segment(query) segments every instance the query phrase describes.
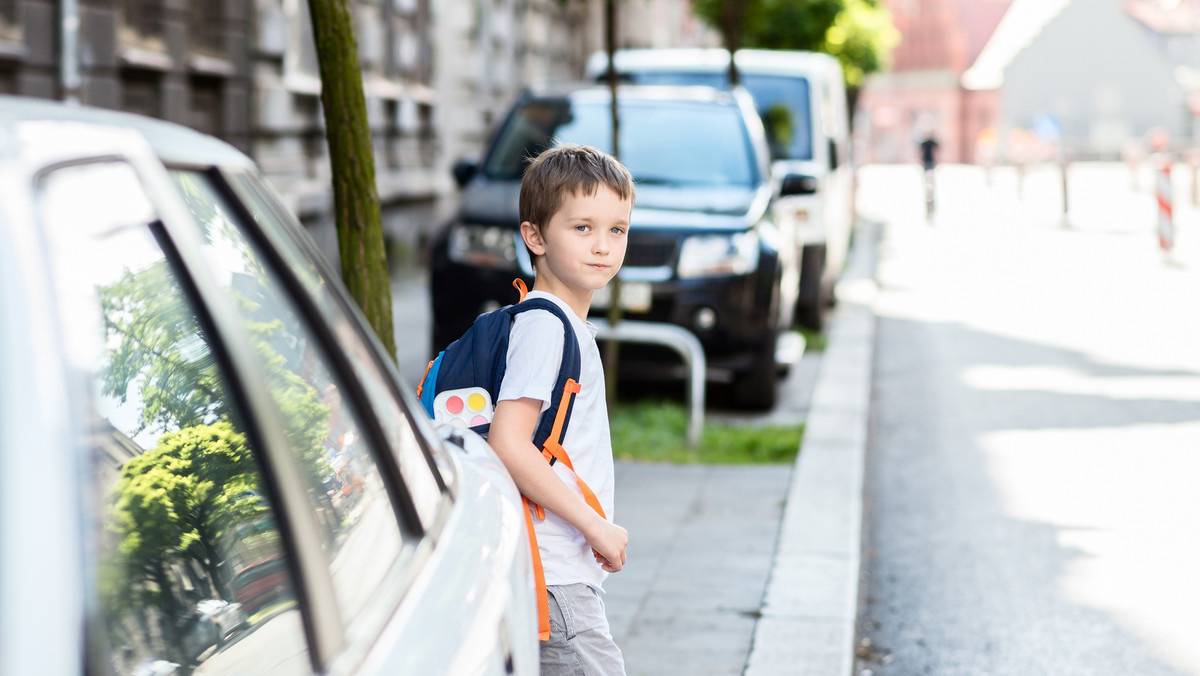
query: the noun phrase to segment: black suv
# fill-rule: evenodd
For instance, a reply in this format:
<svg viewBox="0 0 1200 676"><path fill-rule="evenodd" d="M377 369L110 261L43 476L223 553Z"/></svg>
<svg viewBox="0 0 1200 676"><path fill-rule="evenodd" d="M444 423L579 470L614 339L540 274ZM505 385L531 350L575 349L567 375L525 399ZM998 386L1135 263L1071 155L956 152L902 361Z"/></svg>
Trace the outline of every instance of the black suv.
<svg viewBox="0 0 1200 676"><path fill-rule="evenodd" d="M749 408L773 407L778 369L775 358L778 331L791 325L799 272L797 257L781 253L779 234L769 217L773 192L763 127L749 94L702 87L634 87L618 90L621 159L634 176L638 190L622 278L621 302L627 318L674 323L693 331L705 348L709 379L732 382L733 403ZM480 313L517 300L510 281L518 275L532 286L533 266L517 231L519 186L527 160L555 143L581 143L611 151L610 92L605 88L592 87L522 95L490 143L482 163L460 162L454 170L463 189L458 215L440 231L432 246L431 275L434 351L442 349L465 331ZM623 349L620 367L624 374L679 376L682 367L662 349L630 345ZM593 314L605 315L610 295L599 291L593 301Z"/></svg>

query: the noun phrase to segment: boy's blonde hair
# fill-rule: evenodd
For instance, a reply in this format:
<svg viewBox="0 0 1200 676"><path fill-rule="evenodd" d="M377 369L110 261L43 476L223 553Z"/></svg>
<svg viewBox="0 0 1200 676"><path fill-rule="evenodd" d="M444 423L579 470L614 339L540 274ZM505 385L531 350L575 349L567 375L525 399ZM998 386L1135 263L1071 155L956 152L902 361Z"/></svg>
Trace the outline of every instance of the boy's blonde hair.
<svg viewBox="0 0 1200 676"><path fill-rule="evenodd" d="M635 186L630 172L612 156L593 147L577 144L564 144L547 149L530 162L521 184L519 199L519 216L522 222L527 221L541 229L562 206L565 196L569 194L594 195L601 185L608 187L622 199L633 203L635 198Z"/></svg>

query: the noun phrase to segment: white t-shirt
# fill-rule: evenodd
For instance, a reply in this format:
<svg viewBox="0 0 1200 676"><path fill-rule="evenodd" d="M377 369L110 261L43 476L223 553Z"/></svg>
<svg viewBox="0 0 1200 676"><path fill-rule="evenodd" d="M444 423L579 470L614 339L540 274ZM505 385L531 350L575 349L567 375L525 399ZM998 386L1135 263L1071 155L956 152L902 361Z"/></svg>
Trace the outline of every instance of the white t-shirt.
<svg viewBox="0 0 1200 676"><path fill-rule="evenodd" d="M526 298L544 298L555 302L568 317L575 331L581 352L580 392L576 395L563 445L579 475L595 493L609 520L613 518L614 472L602 363L595 338L597 327L583 321L560 299L546 292L532 291ZM551 397L561 397L561 392L552 392L558 376L564 340L562 322L548 311L532 310L517 315L510 335L506 369L497 400L537 399L543 402L542 411L547 410ZM547 510L545 521L535 520L535 530L547 585L584 583L600 589L607 574L596 561L591 548L580 533L565 520ZM574 476L564 463L556 462L553 467L560 479L575 491L580 492Z"/></svg>

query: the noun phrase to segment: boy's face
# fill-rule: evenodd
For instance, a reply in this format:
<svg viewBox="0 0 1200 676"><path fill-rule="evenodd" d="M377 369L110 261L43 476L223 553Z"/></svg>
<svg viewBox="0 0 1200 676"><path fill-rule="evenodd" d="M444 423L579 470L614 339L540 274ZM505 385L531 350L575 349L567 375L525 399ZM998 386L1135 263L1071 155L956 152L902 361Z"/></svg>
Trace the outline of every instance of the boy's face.
<svg viewBox="0 0 1200 676"><path fill-rule="evenodd" d="M562 297L586 292L590 302L590 292L603 288L617 273L624 261L632 203L621 198L610 188L601 184L593 195L575 193L566 195L561 206L548 223L535 227L527 221L520 226L526 243L533 254L542 257L537 267L537 286Z"/></svg>

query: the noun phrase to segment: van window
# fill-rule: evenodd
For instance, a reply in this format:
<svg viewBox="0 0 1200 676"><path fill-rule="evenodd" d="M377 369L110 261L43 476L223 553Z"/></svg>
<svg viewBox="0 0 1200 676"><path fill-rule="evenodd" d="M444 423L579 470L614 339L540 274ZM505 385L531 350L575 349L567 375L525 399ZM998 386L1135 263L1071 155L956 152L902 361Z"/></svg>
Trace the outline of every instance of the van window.
<svg viewBox="0 0 1200 676"><path fill-rule="evenodd" d="M740 76L742 86L752 94L758 111L763 120L773 159L811 160L813 156L810 92L810 86L807 78L796 76L762 75L742 72ZM622 78L632 83L650 85L708 86L728 89L728 77L726 71L719 73L687 72L644 72L630 73Z"/></svg>

